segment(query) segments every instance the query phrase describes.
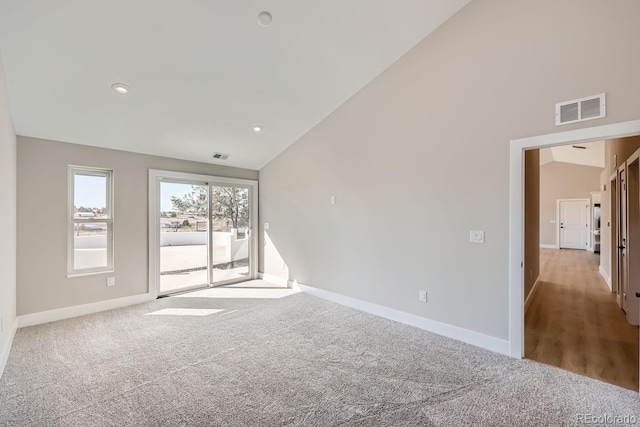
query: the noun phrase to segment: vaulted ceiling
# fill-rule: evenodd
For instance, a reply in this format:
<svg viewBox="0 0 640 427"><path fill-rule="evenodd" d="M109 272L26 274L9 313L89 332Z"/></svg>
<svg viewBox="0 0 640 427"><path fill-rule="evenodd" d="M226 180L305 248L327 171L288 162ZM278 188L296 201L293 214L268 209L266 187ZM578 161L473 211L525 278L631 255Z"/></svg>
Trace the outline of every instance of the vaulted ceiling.
<svg viewBox="0 0 640 427"><path fill-rule="evenodd" d="M595 141L595 142L567 145L542 149L540 151L540 162L542 166L553 161L605 168L605 141Z"/></svg>
<svg viewBox="0 0 640 427"><path fill-rule="evenodd" d="M21 135L255 169L260 169L465 5L470 0L404 0L400 1L342 0L315 1L201 0L0 0L0 52L4 62L12 111L17 133ZM127 95L116 94L110 86L121 82L131 89ZM259 13L269 11L273 22L265 26L258 22ZM211 158L214 151L231 155L226 161ZM255 125L261 126L262 132L254 132Z"/></svg>

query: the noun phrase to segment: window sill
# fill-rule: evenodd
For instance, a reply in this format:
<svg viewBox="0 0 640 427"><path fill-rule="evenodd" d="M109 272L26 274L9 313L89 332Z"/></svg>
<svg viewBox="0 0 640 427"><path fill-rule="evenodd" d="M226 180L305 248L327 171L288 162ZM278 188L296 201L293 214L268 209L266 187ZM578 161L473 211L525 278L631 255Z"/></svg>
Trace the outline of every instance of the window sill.
<svg viewBox="0 0 640 427"><path fill-rule="evenodd" d="M112 270L104 270L92 272L75 273L67 274L67 278L72 278L83 277L101 275L108 274L112 274L114 273L114 269L110 269Z"/></svg>

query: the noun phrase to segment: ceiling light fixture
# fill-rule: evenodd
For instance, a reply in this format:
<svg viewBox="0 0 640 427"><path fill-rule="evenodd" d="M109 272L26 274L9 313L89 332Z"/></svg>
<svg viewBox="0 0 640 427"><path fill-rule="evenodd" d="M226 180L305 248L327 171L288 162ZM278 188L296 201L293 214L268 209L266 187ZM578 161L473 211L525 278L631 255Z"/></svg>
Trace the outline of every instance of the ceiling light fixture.
<svg viewBox="0 0 640 427"><path fill-rule="evenodd" d="M253 131L257 133L261 132L263 130L263 126L261 125L256 125L253 127Z"/></svg>
<svg viewBox="0 0 640 427"><path fill-rule="evenodd" d="M258 14L258 22L261 26L265 27L269 26L272 22L272 14L267 11L263 11Z"/></svg>
<svg viewBox="0 0 640 427"><path fill-rule="evenodd" d="M121 83L114 83L111 87L116 93L121 94L128 94L129 92L129 87Z"/></svg>

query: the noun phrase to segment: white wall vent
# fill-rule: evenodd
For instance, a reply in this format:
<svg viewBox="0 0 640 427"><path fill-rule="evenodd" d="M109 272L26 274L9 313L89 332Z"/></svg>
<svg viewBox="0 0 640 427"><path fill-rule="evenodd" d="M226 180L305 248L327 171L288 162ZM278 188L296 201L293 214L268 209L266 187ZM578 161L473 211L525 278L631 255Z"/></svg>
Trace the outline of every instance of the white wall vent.
<svg viewBox="0 0 640 427"><path fill-rule="evenodd" d="M211 158L219 160L227 160L230 156L231 155L222 153L216 152L212 154Z"/></svg>
<svg viewBox="0 0 640 427"><path fill-rule="evenodd" d="M559 125L606 117L606 97L604 93L601 94L564 102L556 104L556 125Z"/></svg>

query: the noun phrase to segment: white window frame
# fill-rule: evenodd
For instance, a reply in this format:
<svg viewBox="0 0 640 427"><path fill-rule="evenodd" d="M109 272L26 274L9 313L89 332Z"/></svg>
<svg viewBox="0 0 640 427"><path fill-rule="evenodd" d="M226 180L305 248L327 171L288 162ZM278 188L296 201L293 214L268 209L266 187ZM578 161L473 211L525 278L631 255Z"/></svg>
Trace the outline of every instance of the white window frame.
<svg viewBox="0 0 640 427"><path fill-rule="evenodd" d="M113 216L113 171L108 169L82 166L69 165L68 170L68 232L67 273L68 277L74 277L98 274L111 273L114 271ZM74 225L87 224L92 223L107 223L107 266L84 269L75 269L74 264L75 248L74 239L76 231ZM106 178L106 208L104 217L96 218L74 218L75 178L76 175L86 175L104 177Z"/></svg>

